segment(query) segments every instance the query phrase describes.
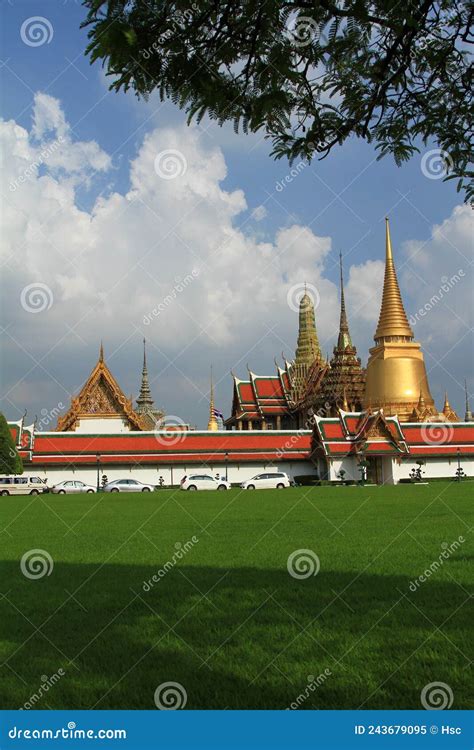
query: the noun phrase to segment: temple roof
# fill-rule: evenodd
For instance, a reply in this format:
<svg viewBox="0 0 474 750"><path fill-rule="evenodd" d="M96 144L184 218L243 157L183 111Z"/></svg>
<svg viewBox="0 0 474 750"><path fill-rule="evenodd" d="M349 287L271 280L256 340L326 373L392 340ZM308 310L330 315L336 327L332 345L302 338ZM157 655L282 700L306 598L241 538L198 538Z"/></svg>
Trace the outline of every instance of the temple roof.
<svg viewBox="0 0 474 750"><path fill-rule="evenodd" d="M78 395L72 398L70 408L63 416L58 418L56 430L60 432L74 430L79 419L83 417L120 417L127 422L131 430L145 430L147 426L143 417L134 411L131 399L127 398L116 381L105 362L102 343L98 361Z"/></svg>

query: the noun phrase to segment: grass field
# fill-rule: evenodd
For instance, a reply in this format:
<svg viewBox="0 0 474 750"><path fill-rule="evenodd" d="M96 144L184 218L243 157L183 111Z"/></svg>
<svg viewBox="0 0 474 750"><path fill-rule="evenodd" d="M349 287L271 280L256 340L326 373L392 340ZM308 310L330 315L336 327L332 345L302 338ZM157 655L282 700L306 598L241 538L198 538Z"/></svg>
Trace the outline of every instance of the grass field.
<svg viewBox="0 0 474 750"><path fill-rule="evenodd" d="M472 610L468 601L472 566L472 485L435 483L430 486L293 488L283 491L192 493L164 490L152 494L0 498L0 707L17 709L33 698L34 708L155 708L155 688L168 681L179 683L187 693L187 708L329 708L421 708L420 695L425 684L442 681L453 691L453 708L471 708ZM290 575L286 565L291 552L308 549L319 557L320 572L302 580ZM31 549L46 550L55 564L49 575L33 579L22 574L20 560ZM426 582L410 586L445 551L445 556ZM447 548L460 538L464 539L451 554Z"/></svg>

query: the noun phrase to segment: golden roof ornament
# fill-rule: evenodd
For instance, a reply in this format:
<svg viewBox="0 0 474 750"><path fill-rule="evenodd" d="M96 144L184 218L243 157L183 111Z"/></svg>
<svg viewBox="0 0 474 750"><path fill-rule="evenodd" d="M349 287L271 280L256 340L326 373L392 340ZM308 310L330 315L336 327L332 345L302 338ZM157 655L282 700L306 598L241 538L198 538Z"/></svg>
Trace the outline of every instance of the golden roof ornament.
<svg viewBox="0 0 474 750"><path fill-rule="evenodd" d="M403 336L413 341L413 332L408 322L403 303L399 287L393 256L390 232L389 219L386 217L386 237L385 270L381 308L378 324L374 338L376 342L382 338L394 336Z"/></svg>
<svg viewBox="0 0 474 750"><path fill-rule="evenodd" d="M210 393L210 404L209 419L207 429L214 432L219 430L218 422L215 414L214 395L214 391L212 369L211 365L211 375L210 380L211 378Z"/></svg>

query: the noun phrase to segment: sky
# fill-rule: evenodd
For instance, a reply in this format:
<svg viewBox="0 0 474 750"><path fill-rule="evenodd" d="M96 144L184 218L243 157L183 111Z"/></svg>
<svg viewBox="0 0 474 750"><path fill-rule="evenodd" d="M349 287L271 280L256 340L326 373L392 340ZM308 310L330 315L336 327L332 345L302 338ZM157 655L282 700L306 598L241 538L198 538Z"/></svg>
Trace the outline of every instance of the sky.
<svg viewBox="0 0 474 750"><path fill-rule="evenodd" d="M2 4L1 128L2 172L1 237L2 294L0 408L9 419L38 417L44 430L53 428L58 413L65 411L96 363L102 339L107 363L125 393L137 397L141 377L142 341L146 337L149 377L155 403L173 419L206 428L211 364L214 375L217 407L229 417L232 398L232 372L245 379L248 367L257 374L274 374L276 359L294 357L298 323L297 306L305 281L315 302L317 330L323 354L332 352L338 328L338 256L342 251L347 305L352 338L365 365L380 309L384 251L384 216L390 217L393 250L403 298L416 340L422 344L432 395L441 410L446 389L457 414L464 415L464 378L473 392L472 299L472 212L451 182L443 182L435 144L429 145L399 169L390 157L377 162L375 148L353 138L325 159L308 164L274 160L263 134L239 135L208 120L189 128L177 107L152 95L147 102L108 90L109 82L99 64L90 65L84 54L87 38L80 26L86 11L73 0L11 0Z"/></svg>

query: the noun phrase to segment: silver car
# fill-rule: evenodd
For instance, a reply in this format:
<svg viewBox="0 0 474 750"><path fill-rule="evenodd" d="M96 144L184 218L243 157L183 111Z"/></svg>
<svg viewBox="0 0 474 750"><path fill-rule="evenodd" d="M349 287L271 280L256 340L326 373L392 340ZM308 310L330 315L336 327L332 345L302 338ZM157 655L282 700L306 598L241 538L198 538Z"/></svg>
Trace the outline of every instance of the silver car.
<svg viewBox="0 0 474 750"><path fill-rule="evenodd" d="M57 494L82 493L92 493L96 492L96 488L81 481L77 480L66 480L55 485L51 488L51 492Z"/></svg>
<svg viewBox="0 0 474 750"><path fill-rule="evenodd" d="M108 483L104 488L104 492L147 492L155 490L155 486L150 484L145 484L139 481L132 479L119 479Z"/></svg>

